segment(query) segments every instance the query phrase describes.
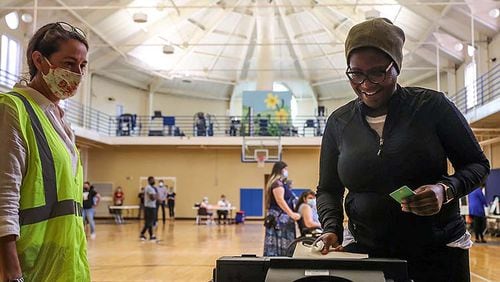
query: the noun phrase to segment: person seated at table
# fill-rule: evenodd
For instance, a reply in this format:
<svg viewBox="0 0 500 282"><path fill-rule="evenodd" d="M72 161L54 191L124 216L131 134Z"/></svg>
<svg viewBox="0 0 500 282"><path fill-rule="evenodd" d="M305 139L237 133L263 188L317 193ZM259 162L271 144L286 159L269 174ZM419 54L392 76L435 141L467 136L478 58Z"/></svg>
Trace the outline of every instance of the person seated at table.
<svg viewBox="0 0 500 282"><path fill-rule="evenodd" d="M116 206L122 206L124 202L124 194L120 185L116 189L116 190L113 195L113 204ZM124 223L124 222L121 209L115 209L113 213L115 218L115 222L121 224L119 223Z"/></svg>
<svg viewBox="0 0 500 282"><path fill-rule="evenodd" d="M218 224L221 224L221 220L223 217L225 225L227 222L227 218L229 210L231 206L230 202L228 201L227 200L225 195L223 194L222 194L220 199L217 204L218 208L217 212L218 218Z"/></svg>
<svg viewBox="0 0 500 282"><path fill-rule="evenodd" d="M214 222L213 215L213 210L212 212L213 207L209 204L208 198L209 197L205 196L200 204L199 208L201 209L202 208L206 209L206 212L209 217L208 221L207 219L207 224L213 223Z"/></svg>
<svg viewBox="0 0 500 282"><path fill-rule="evenodd" d="M313 233L317 230L321 231L321 226L318 215L316 207L316 197L315 193L311 190L307 190L302 193L299 198L298 202L296 206L297 208L297 212L301 215L301 219L298 222L299 228L302 236Z"/></svg>

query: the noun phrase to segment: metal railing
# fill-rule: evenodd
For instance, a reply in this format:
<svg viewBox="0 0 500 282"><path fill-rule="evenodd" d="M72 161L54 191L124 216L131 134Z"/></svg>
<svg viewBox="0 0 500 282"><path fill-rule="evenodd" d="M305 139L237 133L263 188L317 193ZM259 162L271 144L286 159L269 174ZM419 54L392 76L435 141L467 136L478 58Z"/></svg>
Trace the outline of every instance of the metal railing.
<svg viewBox="0 0 500 282"><path fill-rule="evenodd" d="M472 99L467 97L467 86L457 92L456 94L450 98L455 104L460 111L464 114L495 99L500 96L500 65L496 64L492 69L483 75L478 78L473 86L476 88L476 101L472 101L470 107L468 104L468 99Z"/></svg>
<svg viewBox="0 0 500 282"><path fill-rule="evenodd" d="M62 106L68 119L71 123L107 136L322 136L326 121L325 116L297 116L292 121L289 116L284 119L274 116L219 116L207 114L188 116L140 116L129 114L118 116L113 116L83 105L77 101L67 100ZM471 107L467 107L467 88L462 89L454 96L450 98L462 113L466 113L477 107L485 104L500 96L500 68L498 64L488 72L477 79L475 85L477 92L477 103Z"/></svg>
<svg viewBox="0 0 500 282"><path fill-rule="evenodd" d="M75 100L68 100L63 102L61 106L65 112L65 116L71 124L95 131L106 136L219 136L322 136L327 117L321 116L297 116L293 121L289 118L285 119L272 116L219 116L207 114L188 116L140 116L129 114L118 116L113 116L83 105Z"/></svg>

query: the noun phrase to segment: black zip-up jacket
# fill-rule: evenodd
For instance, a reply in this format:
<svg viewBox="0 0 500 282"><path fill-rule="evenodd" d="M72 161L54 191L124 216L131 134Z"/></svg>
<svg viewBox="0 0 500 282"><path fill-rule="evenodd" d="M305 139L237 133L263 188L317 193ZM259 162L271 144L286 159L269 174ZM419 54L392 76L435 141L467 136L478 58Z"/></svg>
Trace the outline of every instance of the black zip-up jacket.
<svg viewBox="0 0 500 282"><path fill-rule="evenodd" d="M349 220L349 229L358 243L366 248L369 253L389 257L398 256L418 252L419 248L443 246L461 237L465 232L465 225L459 213L458 199L474 190L485 178L489 172L489 164L469 126L461 113L442 93L422 88L404 88L398 85L389 102L389 107L381 139L366 121L366 106L358 99L352 101L332 113L328 120L321 147L320 170L320 179L317 192L317 203L320 220L325 231L336 233L341 243L343 236L343 205L344 186L349 192L345 200L345 207ZM419 216L401 211L400 205L388 195L405 184L413 190L423 185L441 182L450 186L455 196L455 200L443 206L438 214L431 216ZM447 175L447 157L451 162L456 172L452 175Z"/></svg>

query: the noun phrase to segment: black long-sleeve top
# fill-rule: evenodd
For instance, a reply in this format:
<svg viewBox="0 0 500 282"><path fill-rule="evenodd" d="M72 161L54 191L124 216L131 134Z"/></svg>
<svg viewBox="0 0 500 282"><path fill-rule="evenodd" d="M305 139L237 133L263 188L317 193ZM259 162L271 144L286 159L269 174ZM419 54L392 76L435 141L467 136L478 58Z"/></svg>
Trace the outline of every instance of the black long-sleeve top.
<svg viewBox="0 0 500 282"><path fill-rule="evenodd" d="M328 120L321 147L320 170L320 179L317 192L317 203L320 220L325 231L335 233L342 243L343 225L343 203L344 189L348 188L349 192L345 200L345 207L349 220L349 229L358 243L375 253L386 256L414 251L423 246L441 246L460 238L465 232L465 226L459 212L458 199L472 191L489 174L489 164L469 126L461 113L442 93L422 88L404 88L398 85L389 102L389 107L381 139L366 121L366 106L358 99L350 102L332 113ZM414 189L427 184L434 184L439 182L445 183L450 186L455 196L455 200L443 206L438 214L431 216L418 216L411 213L402 212L400 204L388 196L391 192L404 185ZM447 174L447 158L452 162L455 172L452 176Z"/></svg>

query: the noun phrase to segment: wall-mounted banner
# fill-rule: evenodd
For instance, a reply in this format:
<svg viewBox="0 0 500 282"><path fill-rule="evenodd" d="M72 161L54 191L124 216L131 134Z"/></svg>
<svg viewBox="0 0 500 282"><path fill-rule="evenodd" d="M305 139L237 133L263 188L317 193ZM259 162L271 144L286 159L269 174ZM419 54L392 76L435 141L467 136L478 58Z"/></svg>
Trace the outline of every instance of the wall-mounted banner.
<svg viewBox="0 0 500 282"><path fill-rule="evenodd" d="M292 93L289 91L282 92L264 91L243 91L243 121L244 131L246 135L274 136L287 135L285 134L290 128L292 123L291 116L291 103Z"/></svg>

